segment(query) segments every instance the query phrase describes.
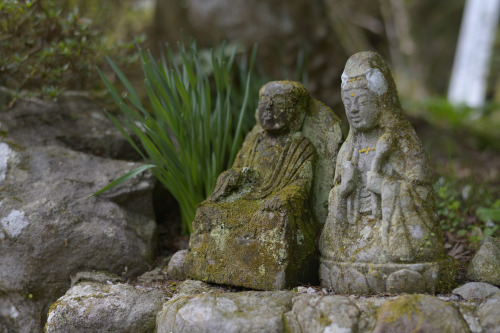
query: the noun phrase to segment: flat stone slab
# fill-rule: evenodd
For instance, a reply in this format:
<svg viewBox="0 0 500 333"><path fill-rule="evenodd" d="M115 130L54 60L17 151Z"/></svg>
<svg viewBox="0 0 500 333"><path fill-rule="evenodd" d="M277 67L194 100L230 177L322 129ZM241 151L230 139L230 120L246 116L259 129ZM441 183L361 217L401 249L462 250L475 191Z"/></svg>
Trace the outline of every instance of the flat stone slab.
<svg viewBox="0 0 500 333"><path fill-rule="evenodd" d="M407 293L419 293L424 292L435 293L443 289L450 289L447 285L441 285L442 281L448 281L450 280L442 277L454 273L454 268L453 263L448 260L444 260L439 262L408 264L401 264L391 263L383 264L361 263L350 263L336 262L322 258L320 259L320 273L322 286L328 287L336 293L341 294L377 294L388 293L392 294Z"/></svg>

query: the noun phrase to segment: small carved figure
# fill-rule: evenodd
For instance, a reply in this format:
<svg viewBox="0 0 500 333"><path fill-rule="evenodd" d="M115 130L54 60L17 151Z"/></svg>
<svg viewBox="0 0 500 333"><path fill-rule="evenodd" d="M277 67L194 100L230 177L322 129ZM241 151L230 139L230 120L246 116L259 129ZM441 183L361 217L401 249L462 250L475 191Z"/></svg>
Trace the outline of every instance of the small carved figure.
<svg viewBox="0 0 500 333"><path fill-rule="evenodd" d="M354 55L348 60L342 78L342 97L350 127L349 134L338 154L333 188L330 193L328 218L320 239L321 264L320 277L322 284L338 292L374 293L389 292L434 292L452 283L453 271L443 252L441 234L437 219L428 158L418 137L403 113L390 71L380 56L373 52L362 52ZM444 272L451 274L451 278L443 277Z"/></svg>
<svg viewBox="0 0 500 333"><path fill-rule="evenodd" d="M205 281L265 290L278 289L294 286L298 283L313 282L317 277L317 252L314 241L319 225L312 212L310 196L315 172L316 150L312 143L300 131L307 111L313 101L304 87L296 82L281 81L267 83L260 92L257 116L259 125L247 137L232 167L219 176L214 192L198 206L186 260L186 271L188 276Z"/></svg>

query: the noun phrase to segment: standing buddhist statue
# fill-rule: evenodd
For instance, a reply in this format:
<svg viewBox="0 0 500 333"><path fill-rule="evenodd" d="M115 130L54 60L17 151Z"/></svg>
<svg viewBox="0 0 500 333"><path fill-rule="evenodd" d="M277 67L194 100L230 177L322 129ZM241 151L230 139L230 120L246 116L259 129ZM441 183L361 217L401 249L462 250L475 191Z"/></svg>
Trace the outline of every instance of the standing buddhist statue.
<svg viewBox="0 0 500 333"><path fill-rule="evenodd" d="M355 293L364 294L414 292L436 292L450 287L454 278L454 266L443 252L440 228L438 223L431 181L431 172L428 158L417 135L403 113L394 82L388 67L379 55L373 52L362 52L354 55L348 60L342 78L342 97L350 127L348 136L341 148L337 158L334 185L330 193L328 217L320 239L320 277L322 285L340 293Z"/></svg>

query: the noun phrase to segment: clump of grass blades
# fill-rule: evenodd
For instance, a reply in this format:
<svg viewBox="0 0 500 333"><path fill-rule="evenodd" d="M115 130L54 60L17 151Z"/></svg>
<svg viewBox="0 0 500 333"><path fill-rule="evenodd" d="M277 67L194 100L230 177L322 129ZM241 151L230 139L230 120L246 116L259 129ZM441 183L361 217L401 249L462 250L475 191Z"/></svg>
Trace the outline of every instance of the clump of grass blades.
<svg viewBox="0 0 500 333"><path fill-rule="evenodd" d="M188 234L192 232L192 225L197 205L213 191L217 177L223 171L231 166L241 145L245 133L244 118L248 112L253 113L253 103L249 103L249 96L252 91L251 76L256 54L256 47L253 48L244 83L241 88L245 92L236 92L244 97L239 108L234 105L234 93L231 78L238 74L234 73L236 49L233 49L227 57L225 47L221 47L219 56L212 50L208 66L202 62L194 41L186 51L184 44L179 44L179 51L176 55L168 45L160 63L150 53L139 48L145 79L145 88L151 106L150 110L146 109L129 81L112 60L108 59L110 65L128 92L125 98L121 97L117 90L105 75L99 70L100 75L111 95L121 110L121 115L117 117L107 112L110 119L147 163L147 164L128 172L93 195L106 191L126 181L141 172L150 169L157 178L172 194L179 203L182 222L183 232ZM132 136L137 137L141 145L135 143Z"/></svg>

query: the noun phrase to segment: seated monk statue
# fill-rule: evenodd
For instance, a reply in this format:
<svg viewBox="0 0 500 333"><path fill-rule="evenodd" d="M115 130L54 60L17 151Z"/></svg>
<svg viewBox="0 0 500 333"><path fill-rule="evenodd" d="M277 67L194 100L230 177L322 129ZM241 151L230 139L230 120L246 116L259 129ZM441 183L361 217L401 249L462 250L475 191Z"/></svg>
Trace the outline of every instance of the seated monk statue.
<svg viewBox="0 0 500 333"><path fill-rule="evenodd" d="M439 292L452 286L454 272L453 265L443 251L441 233L437 218L428 157L418 137L403 113L394 82L388 67L379 55L373 52L362 52L354 55L348 60L342 78L341 94L350 126L349 135L338 153L334 181L329 200L329 214L320 238L320 277L322 285L338 293L353 293L366 294L412 292Z"/></svg>
<svg viewBox="0 0 500 333"><path fill-rule="evenodd" d="M318 225L311 211L310 196L316 160L316 152L314 146L300 131L311 98L304 86L299 83L287 81L269 82L260 89L257 113L258 126L248 134L231 168L219 175L214 192L198 206L185 264L186 273L190 277L204 281L263 290L283 289L317 280L317 253L314 240L318 232Z"/></svg>

